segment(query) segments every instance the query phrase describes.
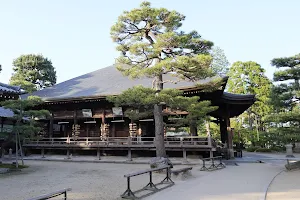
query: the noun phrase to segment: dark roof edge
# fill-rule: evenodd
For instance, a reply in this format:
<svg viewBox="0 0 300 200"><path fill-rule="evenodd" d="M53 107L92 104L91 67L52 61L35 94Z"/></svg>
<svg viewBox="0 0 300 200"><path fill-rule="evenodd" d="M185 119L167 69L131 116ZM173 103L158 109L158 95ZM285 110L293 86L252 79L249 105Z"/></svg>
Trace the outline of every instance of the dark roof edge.
<svg viewBox="0 0 300 200"><path fill-rule="evenodd" d="M236 94L225 92L224 92L222 96L223 99L230 100L234 100L238 101L242 100L249 101L256 101L255 95L251 94Z"/></svg>

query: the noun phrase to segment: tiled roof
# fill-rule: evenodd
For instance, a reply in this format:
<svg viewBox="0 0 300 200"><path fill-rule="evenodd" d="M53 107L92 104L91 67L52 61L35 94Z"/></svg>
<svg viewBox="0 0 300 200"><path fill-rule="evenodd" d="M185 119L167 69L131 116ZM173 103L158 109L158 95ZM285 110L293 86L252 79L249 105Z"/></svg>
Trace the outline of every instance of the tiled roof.
<svg viewBox="0 0 300 200"><path fill-rule="evenodd" d="M0 107L0 117L12 118L14 115L13 111L9 110L11 109L5 109L7 108Z"/></svg>
<svg viewBox="0 0 300 200"><path fill-rule="evenodd" d="M0 92L5 93L11 93L18 94L22 91L21 90L19 86L12 86L7 84L1 83L0 84Z"/></svg>
<svg viewBox="0 0 300 200"><path fill-rule="evenodd" d="M153 78L147 78L147 77L136 79L130 79L126 76L123 76L121 72L116 69L114 65L108 67L104 68L98 70L66 81L33 93L30 95L35 95L41 97L43 100L48 101L64 99L85 98L97 97L101 97L109 95L115 95L119 94L123 91L137 85L142 85L145 87L151 87ZM195 86L196 82L186 81L181 81L176 84L168 82L164 84L164 88L177 88L177 89L193 87ZM179 81L176 77L169 75L164 75L164 80ZM212 78L209 78L196 83L198 83L206 83L212 80ZM24 98L29 95L23 95Z"/></svg>

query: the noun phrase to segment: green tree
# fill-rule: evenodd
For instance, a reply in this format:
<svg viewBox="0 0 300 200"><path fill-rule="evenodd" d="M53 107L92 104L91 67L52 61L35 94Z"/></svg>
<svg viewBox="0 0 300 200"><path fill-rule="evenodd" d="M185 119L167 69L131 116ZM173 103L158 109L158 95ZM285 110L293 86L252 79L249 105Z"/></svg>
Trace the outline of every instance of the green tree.
<svg viewBox="0 0 300 200"><path fill-rule="evenodd" d="M50 87L56 83L56 72L53 66L51 61L47 58L46 58L41 55L29 54L25 55L22 55L13 61L13 70L14 72L10 80L10 85L17 85L28 92L31 92L42 89L46 87Z"/></svg>
<svg viewBox="0 0 300 200"><path fill-rule="evenodd" d="M274 73L274 81L282 84L276 84L273 89L273 94L274 99L272 102L275 108L271 115L269 115L267 120L273 124L273 128L271 128L270 132L279 137L280 142L291 143L300 141L299 130L300 132L300 109L299 105L300 91L299 85L300 73L300 54L291 57L275 58L271 62L272 66L274 66L279 69L279 70Z"/></svg>
<svg viewBox="0 0 300 200"><path fill-rule="evenodd" d="M229 70L229 78L227 86L228 86L227 91L238 94L255 94L256 100L254 104L248 109L245 114L241 115L238 120L244 122L248 121L249 130L253 130L256 126L257 136L259 140L259 131L264 130L265 126L263 121L265 116L271 112L272 108L270 104L270 98L272 83L265 75L265 70L257 63L252 61L244 62L239 61L234 63Z"/></svg>
<svg viewBox="0 0 300 200"><path fill-rule="evenodd" d="M142 2L140 7L129 11L125 11L119 16L118 21L111 27L111 36L113 41L117 43L117 50L121 52L121 56L116 60L117 68L126 75L132 78L138 78L142 76L153 77L153 87L156 91L156 95L159 96L165 82L170 80L163 80L163 75L170 73L181 79L188 79L192 81L196 81L214 75L213 71L211 67L212 59L209 53L213 44L212 42L202 39L200 35L195 31L188 33L179 30L185 17L185 16L175 11L170 11L164 8L152 8L149 2ZM162 104L157 102L154 107L156 146L156 153L158 157L165 157L166 153L164 145L163 125Z"/></svg>
<svg viewBox="0 0 300 200"><path fill-rule="evenodd" d="M215 73L218 74L227 74L229 69L230 68L228 68L230 64L225 55L224 51L220 48L215 46L215 47L212 48L211 54L213 58L212 64L212 68Z"/></svg>
<svg viewBox="0 0 300 200"><path fill-rule="evenodd" d="M128 109L125 110L125 116L130 118L133 122L143 118L148 117L153 115L153 109L156 104L162 104L170 110L181 111L187 111L188 113L185 117L179 116L173 116L168 120L172 120L173 124L170 126L175 126L175 127L188 125L192 123L201 123L206 115L211 112L218 108L215 106L211 106L211 101L199 101L199 97L184 97L182 91L175 89L165 89L160 92L160 95L156 95L156 90L151 88L146 88L142 86L136 86L125 91L121 94L117 96L110 96L106 99L118 106L124 106Z"/></svg>
<svg viewBox="0 0 300 200"><path fill-rule="evenodd" d="M12 110L14 112L14 116L13 118L16 122L13 128L13 132L11 134L7 135L7 141L9 141L14 140L16 144L16 167L18 167L18 149L19 147L21 151L22 164L24 165L23 157L22 152L22 147L21 142L23 138L26 138L35 136L38 132L42 130L37 121L36 122L36 118L41 118L49 116L49 111L45 110L32 110L34 107L39 105L43 102L39 97L35 96L30 96L26 99L22 100L21 99L17 100L10 100L2 102L1 101L1 105L5 108ZM12 138L14 138L13 134L15 135L15 139Z"/></svg>

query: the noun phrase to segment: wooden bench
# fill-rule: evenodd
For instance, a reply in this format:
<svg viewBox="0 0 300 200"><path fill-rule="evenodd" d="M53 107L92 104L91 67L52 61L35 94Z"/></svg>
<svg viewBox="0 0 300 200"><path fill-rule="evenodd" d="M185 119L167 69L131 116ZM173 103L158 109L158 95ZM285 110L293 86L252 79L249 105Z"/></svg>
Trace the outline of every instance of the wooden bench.
<svg viewBox="0 0 300 200"><path fill-rule="evenodd" d="M163 184L166 183L170 184L174 184L169 175L170 171L170 166L164 166L164 167L148 169L133 173L124 175L125 178L127 178L127 188L125 192L120 196L123 198L135 199L137 198L132 190L131 191L130 184L130 178L136 176L144 174L149 173L149 183L141 190L147 190L158 191L157 184L155 185L152 181L152 172L157 171L166 170L166 177L158 184Z"/></svg>
<svg viewBox="0 0 300 200"><path fill-rule="evenodd" d="M64 200L67 200L67 191L71 191L71 188L67 188L67 189L60 190L58 191L43 195L33 198L27 200L44 200L56 197L62 195L64 195Z"/></svg>
<svg viewBox="0 0 300 200"><path fill-rule="evenodd" d="M182 172L183 173L185 173L193 169L191 168L193 167L187 167L183 168L174 170L171 170L171 174L173 174L177 176L178 174Z"/></svg>
<svg viewBox="0 0 300 200"><path fill-rule="evenodd" d="M201 169L199 170L202 171L209 171L225 168L225 166L222 162L222 156L215 156L217 157L203 158L201 159L203 163L202 163L203 165ZM206 161L210 161L211 159L211 164L207 169L206 165ZM215 160L219 160L219 162L216 166L215 161Z"/></svg>

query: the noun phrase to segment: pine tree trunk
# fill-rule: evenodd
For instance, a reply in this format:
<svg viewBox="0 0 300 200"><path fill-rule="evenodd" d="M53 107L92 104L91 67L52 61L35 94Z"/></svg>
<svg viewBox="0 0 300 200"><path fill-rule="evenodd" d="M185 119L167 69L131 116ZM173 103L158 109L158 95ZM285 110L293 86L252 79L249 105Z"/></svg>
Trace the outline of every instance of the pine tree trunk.
<svg viewBox="0 0 300 200"><path fill-rule="evenodd" d="M155 105L154 106L154 111L153 111L155 123L155 141L156 153L156 157L166 157L166 153L164 139L164 127L162 111L162 106L161 104L157 104ZM157 92L156 95L159 95L159 93L163 88L162 75L155 77L154 84L154 88L156 91Z"/></svg>
<svg viewBox="0 0 300 200"><path fill-rule="evenodd" d="M210 125L209 121L206 121L205 124L207 135L207 137L211 137L210 129Z"/></svg>
<svg viewBox="0 0 300 200"><path fill-rule="evenodd" d="M19 167L18 162L18 140L17 133L15 133L15 138L16 142L15 140L16 148L16 168L18 168Z"/></svg>
<svg viewBox="0 0 300 200"><path fill-rule="evenodd" d="M197 131L197 126L195 122L194 121L190 123L190 128L189 126L190 130L191 136L198 136Z"/></svg>
<svg viewBox="0 0 300 200"><path fill-rule="evenodd" d="M166 153L164 139L164 128L162 110L162 105L156 105L158 104L154 105L154 111L155 129L155 137L156 155L158 157L166 157Z"/></svg>
<svg viewBox="0 0 300 200"><path fill-rule="evenodd" d="M20 135L18 132L18 139L20 140L18 140L20 151L21 158L22 164L23 165L24 165L23 152L23 151L20 139Z"/></svg>

